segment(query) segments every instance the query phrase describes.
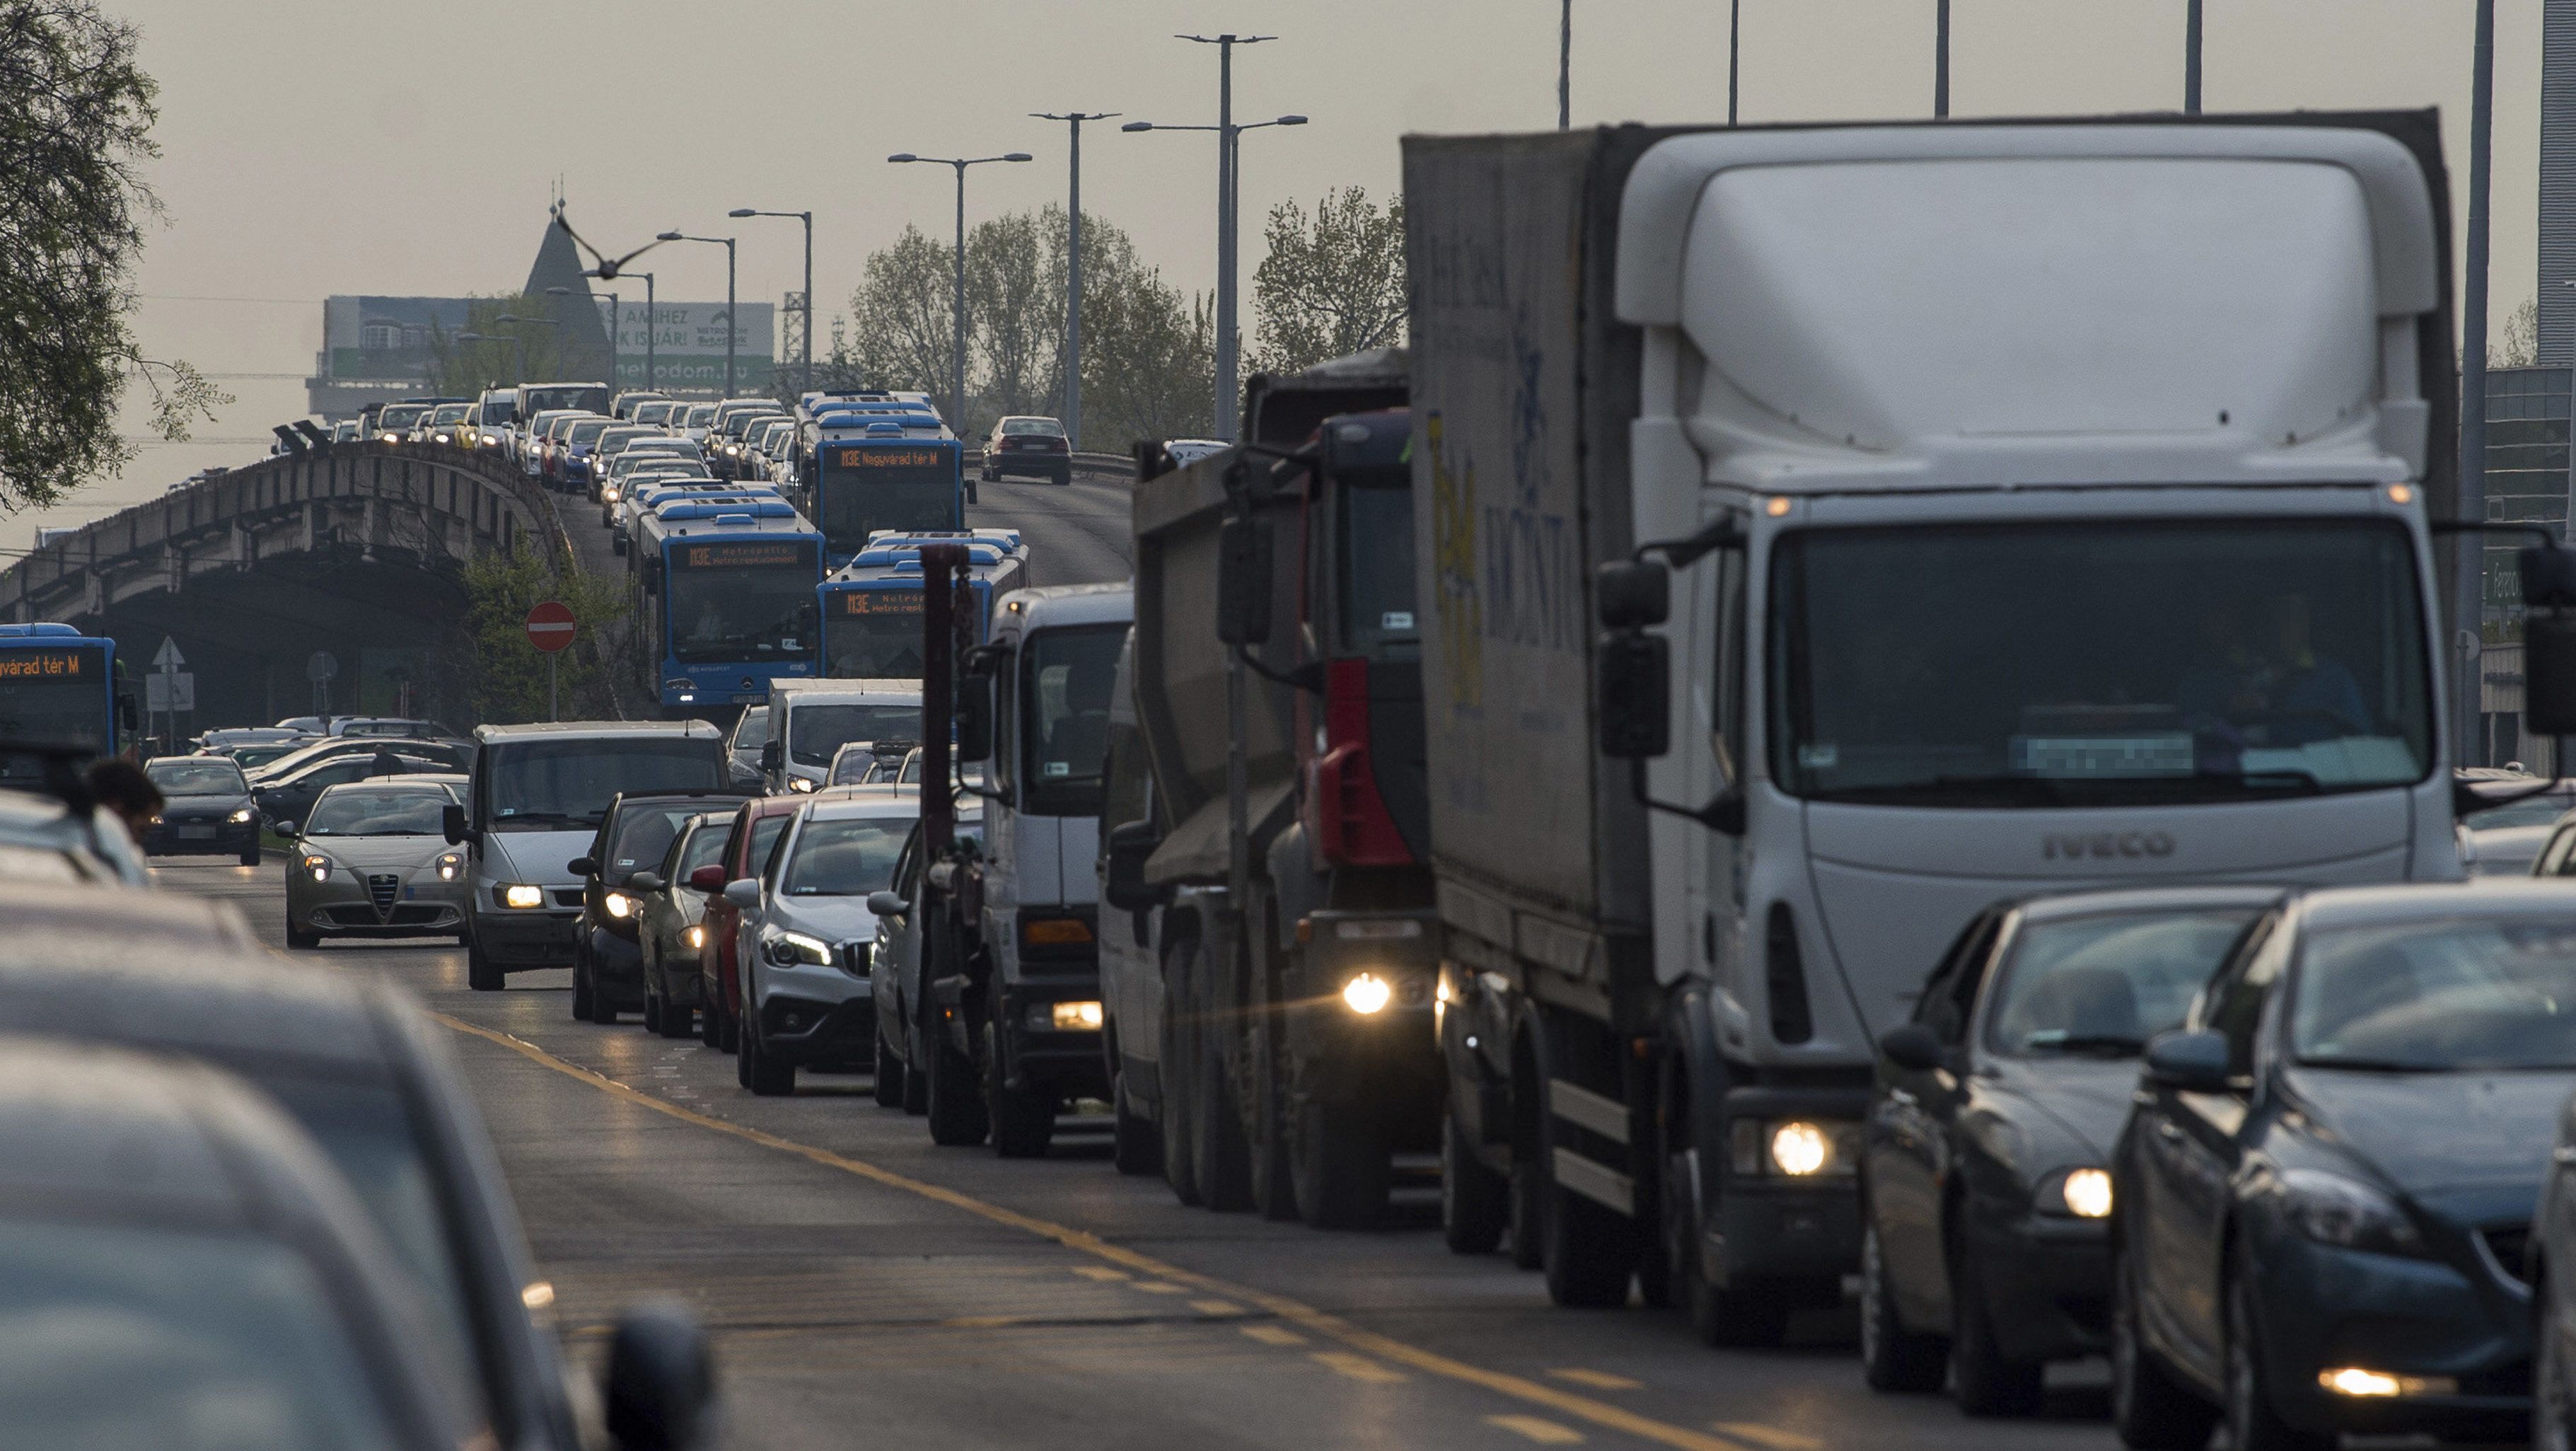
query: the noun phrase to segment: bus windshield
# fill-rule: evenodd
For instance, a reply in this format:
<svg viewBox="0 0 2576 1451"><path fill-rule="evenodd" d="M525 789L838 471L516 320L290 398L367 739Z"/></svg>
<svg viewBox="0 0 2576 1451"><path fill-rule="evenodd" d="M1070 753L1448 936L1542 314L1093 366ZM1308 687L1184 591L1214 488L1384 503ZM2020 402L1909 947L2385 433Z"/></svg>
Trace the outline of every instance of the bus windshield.
<svg viewBox="0 0 2576 1451"><path fill-rule="evenodd" d="M0 739L35 744L66 746L103 754L109 746L107 735L109 689L105 653L95 646L0 649Z"/></svg>
<svg viewBox="0 0 2576 1451"><path fill-rule="evenodd" d="M671 656L684 664L774 660L810 656L815 648L816 587L819 577L816 544L811 539L682 545L669 549L668 631Z"/></svg>
<svg viewBox="0 0 2576 1451"><path fill-rule="evenodd" d="M873 530L933 531L958 528L962 480L957 453L950 448L921 446L874 448L829 444L821 450L815 497L819 524L834 555L856 554Z"/></svg>
<svg viewBox="0 0 2576 1451"><path fill-rule="evenodd" d="M919 678L923 673L923 623L924 595L922 589L850 589L832 592L824 620L825 673L829 676L856 679L889 678Z"/></svg>
<svg viewBox="0 0 2576 1451"><path fill-rule="evenodd" d="M2413 552L2407 533L2390 522L2230 520L2200 523L2136 522L1802 530L1779 543L1772 569L1771 652L1774 780L1808 800L1956 807L2100 806L2234 800L2392 787L2423 780L2433 767L2426 640Z"/></svg>

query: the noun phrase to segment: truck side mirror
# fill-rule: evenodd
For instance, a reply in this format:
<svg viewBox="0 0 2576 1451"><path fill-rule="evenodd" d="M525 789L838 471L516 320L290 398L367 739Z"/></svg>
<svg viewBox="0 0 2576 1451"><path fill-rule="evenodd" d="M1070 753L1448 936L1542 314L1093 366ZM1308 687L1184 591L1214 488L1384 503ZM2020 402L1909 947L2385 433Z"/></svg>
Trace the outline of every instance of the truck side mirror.
<svg viewBox="0 0 2576 1451"><path fill-rule="evenodd" d="M1161 894L1144 880L1144 866L1161 841L1150 821L1135 821L1113 827L1106 840L1104 894L1112 906L1125 911L1142 911L1157 905Z"/></svg>
<svg viewBox="0 0 2576 1451"><path fill-rule="evenodd" d="M663 561L657 558L645 560L642 575L642 587L645 594L654 595L659 594L663 572Z"/></svg>
<svg viewBox="0 0 2576 1451"><path fill-rule="evenodd" d="M1596 650L1594 690L1603 755L1613 759L1643 760L1660 757L1669 750L1669 642L1663 637L1629 629L1608 631L1599 638Z"/></svg>
<svg viewBox="0 0 2576 1451"><path fill-rule="evenodd" d="M1596 614L1603 627L1614 630L1629 630L1662 623L1669 617L1669 571L1657 561L1620 561L1599 566L1595 586Z"/></svg>
<svg viewBox="0 0 2576 1451"><path fill-rule="evenodd" d="M1228 518L1221 527L1219 543L1216 632L1220 642L1232 647L1264 643L1270 638L1273 553L1272 529L1268 520L1253 518Z"/></svg>
<svg viewBox="0 0 2576 1451"><path fill-rule="evenodd" d="M960 680L954 703L956 752L959 763L986 760L992 755L994 746L994 705L990 674L970 670Z"/></svg>
<svg viewBox="0 0 2576 1451"><path fill-rule="evenodd" d="M116 710L119 723L122 730L131 731L139 728L139 712L136 697L130 693L120 693L116 698Z"/></svg>
<svg viewBox="0 0 2576 1451"><path fill-rule="evenodd" d="M760 760L762 771L774 771L781 768L783 761L782 743L774 739L764 743L761 748Z"/></svg>
<svg viewBox="0 0 2576 1451"><path fill-rule="evenodd" d="M2534 613L2526 618L2524 641L2524 712L2527 732L2551 737L2576 734L2576 615L2561 613Z"/></svg>

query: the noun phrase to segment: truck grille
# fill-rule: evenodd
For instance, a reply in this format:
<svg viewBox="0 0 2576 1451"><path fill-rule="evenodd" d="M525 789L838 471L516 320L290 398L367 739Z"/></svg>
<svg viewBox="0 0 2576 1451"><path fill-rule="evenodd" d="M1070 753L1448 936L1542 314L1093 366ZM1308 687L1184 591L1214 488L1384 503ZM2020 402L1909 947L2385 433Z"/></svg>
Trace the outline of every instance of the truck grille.
<svg viewBox="0 0 2576 1451"><path fill-rule="evenodd" d="M389 914L399 894L399 878L391 874L375 874L368 877L367 881L370 898L380 916Z"/></svg>

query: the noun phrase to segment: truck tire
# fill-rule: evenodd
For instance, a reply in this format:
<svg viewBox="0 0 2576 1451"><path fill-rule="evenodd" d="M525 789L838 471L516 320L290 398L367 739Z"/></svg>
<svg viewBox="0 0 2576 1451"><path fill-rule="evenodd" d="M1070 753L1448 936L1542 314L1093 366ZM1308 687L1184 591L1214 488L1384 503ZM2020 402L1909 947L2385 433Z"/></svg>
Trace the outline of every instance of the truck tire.
<svg viewBox="0 0 2576 1451"><path fill-rule="evenodd" d="M1561 1307L1610 1308L1624 1306L1638 1260L1636 1221L1576 1193L1555 1181L1552 1151L1531 1156L1541 1180L1540 1231L1542 1268L1551 1302ZM1546 1086L1548 1080L1541 1076L1538 1097L1538 1143L1553 1146L1556 1123ZM1543 1050L1536 1060L1543 1068L1552 1061Z"/></svg>
<svg viewBox="0 0 2576 1451"><path fill-rule="evenodd" d="M1451 1252L1463 1255L1488 1255L1498 1247L1508 1226L1510 1210L1509 1180L1486 1165L1465 1141L1454 1115L1443 1113L1441 1131L1441 1215L1444 1240Z"/></svg>
<svg viewBox="0 0 2576 1451"><path fill-rule="evenodd" d="M1126 1088L1124 1071L1113 1073L1111 1097L1113 1112L1113 1166L1121 1175L1142 1176L1159 1172L1162 1166L1162 1143L1157 1125L1131 1110Z"/></svg>
<svg viewBox="0 0 2576 1451"><path fill-rule="evenodd" d="M999 1158L1044 1158L1051 1142L1056 1117L1051 1095L1044 1096L1025 1087L1014 1089L1007 1081L1007 1066L999 1033L993 1024L987 1023L983 1031L986 1062L986 1096L991 1124L991 1142Z"/></svg>
<svg viewBox="0 0 2576 1451"><path fill-rule="evenodd" d="M1203 1008L1192 1036L1195 1044L1193 1098L1196 1110L1191 1125L1195 1140L1192 1147L1204 1207L1217 1212L1235 1212L1253 1207L1249 1154L1242 1118L1228 1079L1224 1031ZM1194 944L1193 959L1200 954Z"/></svg>
<svg viewBox="0 0 2576 1451"><path fill-rule="evenodd" d="M1264 1001L1246 1037L1252 1079L1251 1131L1247 1136L1247 1157L1252 1205L1265 1220L1288 1221L1301 1217L1300 1192L1290 1160L1294 1134L1287 1120L1293 1100L1286 1077L1280 1041L1281 1020L1274 1005Z"/></svg>
<svg viewBox="0 0 2576 1451"><path fill-rule="evenodd" d="M927 1079L927 1118L932 1141L940 1146L971 1146L983 1143L989 1130L988 1117L972 1063L952 1046L944 1023L937 1023L924 1032L924 1072Z"/></svg>
<svg viewBox="0 0 2576 1451"><path fill-rule="evenodd" d="M476 991L502 991L506 984L506 974L497 968L469 934L466 943L469 989Z"/></svg>
<svg viewBox="0 0 2576 1451"><path fill-rule="evenodd" d="M1178 950L1166 957L1158 1069L1161 1090L1158 1123L1164 1176L1180 1204L1194 1207L1202 1203L1189 1120L1195 1109L1189 1104L1184 1066L1191 1061L1192 1039L1186 1024L1186 997L1176 986L1174 970L1181 962Z"/></svg>
<svg viewBox="0 0 2576 1451"><path fill-rule="evenodd" d="M1381 1125L1367 1104L1320 1102L1309 1099L1291 1110L1290 1137L1298 1210L1307 1225L1317 1228L1366 1228L1378 1222L1386 1207L1392 1163Z"/></svg>

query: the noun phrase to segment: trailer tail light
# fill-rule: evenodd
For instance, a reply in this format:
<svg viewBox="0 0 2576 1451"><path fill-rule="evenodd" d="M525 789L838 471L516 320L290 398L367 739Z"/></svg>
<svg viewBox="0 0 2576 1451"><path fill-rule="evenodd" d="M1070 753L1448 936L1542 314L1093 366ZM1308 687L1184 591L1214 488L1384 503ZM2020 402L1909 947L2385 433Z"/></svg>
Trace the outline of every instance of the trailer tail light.
<svg viewBox="0 0 2576 1451"><path fill-rule="evenodd" d="M1361 658L1329 661L1325 680L1322 748L1310 762L1305 805L1308 833L1322 859L1333 866L1388 867L1414 865L1414 858L1396 828L1377 785L1370 761L1369 664Z"/></svg>

